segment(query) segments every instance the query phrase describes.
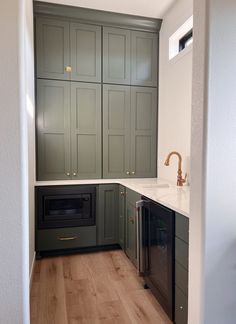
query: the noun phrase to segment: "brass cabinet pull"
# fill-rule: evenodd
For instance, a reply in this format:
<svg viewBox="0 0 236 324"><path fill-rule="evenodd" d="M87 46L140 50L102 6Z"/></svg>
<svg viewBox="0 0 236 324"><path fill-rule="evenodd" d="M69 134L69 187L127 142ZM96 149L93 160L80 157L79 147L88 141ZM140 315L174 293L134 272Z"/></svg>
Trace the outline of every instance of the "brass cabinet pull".
<svg viewBox="0 0 236 324"><path fill-rule="evenodd" d="M128 175L130 175L130 172L128 171L125 173Z"/></svg>
<svg viewBox="0 0 236 324"><path fill-rule="evenodd" d="M78 175L74 172L73 175L74 176Z"/></svg>
<svg viewBox="0 0 236 324"><path fill-rule="evenodd" d="M136 172L132 171L132 175L135 175L135 173Z"/></svg>
<svg viewBox="0 0 236 324"><path fill-rule="evenodd" d="M122 191L120 193L122 196L126 193Z"/></svg>
<svg viewBox="0 0 236 324"><path fill-rule="evenodd" d="M72 71L72 70L71 66L66 66L65 68L65 72L71 73Z"/></svg>
<svg viewBox="0 0 236 324"><path fill-rule="evenodd" d="M75 240L79 237L77 236L73 236L69 237L58 237L57 239L61 241L68 241Z"/></svg>
<svg viewBox="0 0 236 324"><path fill-rule="evenodd" d="M68 172L65 174L68 176L70 176L70 173Z"/></svg>

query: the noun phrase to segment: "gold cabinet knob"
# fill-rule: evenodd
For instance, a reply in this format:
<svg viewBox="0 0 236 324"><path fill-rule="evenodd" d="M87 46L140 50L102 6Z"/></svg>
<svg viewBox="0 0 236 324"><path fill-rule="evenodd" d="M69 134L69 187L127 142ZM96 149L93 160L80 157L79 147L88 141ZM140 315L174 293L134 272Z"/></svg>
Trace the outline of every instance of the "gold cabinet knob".
<svg viewBox="0 0 236 324"><path fill-rule="evenodd" d="M66 66L65 68L65 72L71 73L72 71L72 70L71 66Z"/></svg>
<svg viewBox="0 0 236 324"><path fill-rule="evenodd" d="M78 175L74 172L73 175L74 176Z"/></svg>
<svg viewBox="0 0 236 324"><path fill-rule="evenodd" d="M130 175L130 172L128 171L125 173L128 175Z"/></svg>
<svg viewBox="0 0 236 324"><path fill-rule="evenodd" d="M70 175L69 171L68 173L66 173L67 176L71 176Z"/></svg>
<svg viewBox="0 0 236 324"><path fill-rule="evenodd" d="M120 193L123 197L125 193L125 192L121 191Z"/></svg>
<svg viewBox="0 0 236 324"><path fill-rule="evenodd" d="M135 171L132 171L132 175L135 175Z"/></svg>

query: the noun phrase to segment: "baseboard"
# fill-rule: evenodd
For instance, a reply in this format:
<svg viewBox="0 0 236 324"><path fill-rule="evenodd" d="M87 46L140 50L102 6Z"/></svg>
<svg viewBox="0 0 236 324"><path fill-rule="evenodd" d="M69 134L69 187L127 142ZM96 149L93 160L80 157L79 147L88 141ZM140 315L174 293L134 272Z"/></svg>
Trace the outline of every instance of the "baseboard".
<svg viewBox="0 0 236 324"><path fill-rule="evenodd" d="M33 275L35 264L36 253L34 251L34 254L31 266L30 272L30 276L29 280L30 284L30 288L31 290L32 283Z"/></svg>

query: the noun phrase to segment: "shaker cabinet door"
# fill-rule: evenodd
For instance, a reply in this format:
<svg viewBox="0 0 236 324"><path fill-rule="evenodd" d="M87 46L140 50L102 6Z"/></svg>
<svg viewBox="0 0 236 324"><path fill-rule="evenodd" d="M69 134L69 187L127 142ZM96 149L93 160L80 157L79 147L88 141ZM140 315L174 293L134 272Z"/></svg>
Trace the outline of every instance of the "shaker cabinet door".
<svg viewBox="0 0 236 324"><path fill-rule="evenodd" d="M112 28L104 27L103 32L103 82L105 83L126 84L130 85L130 31L128 30L117 28Z"/></svg>
<svg viewBox="0 0 236 324"><path fill-rule="evenodd" d="M69 115L70 107L70 86L67 81L44 80L38 80L37 85L37 147L38 169L38 180L47 180L70 179L70 113Z"/></svg>
<svg viewBox="0 0 236 324"><path fill-rule="evenodd" d="M130 142L130 87L126 86L104 85L103 88L103 174L104 178L123 178L128 176L129 168Z"/></svg>
<svg viewBox="0 0 236 324"><path fill-rule="evenodd" d="M158 58L157 45L157 39L158 35L153 33L139 32L133 31L131 35L131 55L132 59L131 74L131 84L134 85L153 87L157 87L157 62Z"/></svg>
<svg viewBox="0 0 236 324"><path fill-rule="evenodd" d="M71 63L71 80L75 81L96 82L101 82L101 27L99 26L90 25L75 23L70 23L70 41Z"/></svg>
<svg viewBox="0 0 236 324"><path fill-rule="evenodd" d="M37 78L42 78L68 80L70 79L70 73L66 72L66 67L70 66L69 31L69 23L65 21L47 18L37 18L36 23L36 48L37 70Z"/></svg>
<svg viewBox="0 0 236 324"><path fill-rule="evenodd" d="M156 139L157 109L157 96L156 89L143 87L131 87L131 175L138 177L156 177L156 170L157 166L156 161Z"/></svg>
<svg viewBox="0 0 236 324"><path fill-rule="evenodd" d="M110 185L99 185L98 204L98 218L97 222L98 234L98 245L109 245L118 243L118 185L112 184Z"/></svg>
<svg viewBox="0 0 236 324"><path fill-rule="evenodd" d="M71 145L72 167L72 179L80 179L101 178L101 87L99 84L71 82Z"/></svg>

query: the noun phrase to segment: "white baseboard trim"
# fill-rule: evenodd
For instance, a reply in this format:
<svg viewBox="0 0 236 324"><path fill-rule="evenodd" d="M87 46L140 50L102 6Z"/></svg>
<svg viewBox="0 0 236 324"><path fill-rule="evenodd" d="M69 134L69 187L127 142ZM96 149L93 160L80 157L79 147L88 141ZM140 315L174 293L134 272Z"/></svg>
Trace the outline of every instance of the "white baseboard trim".
<svg viewBox="0 0 236 324"><path fill-rule="evenodd" d="M33 276L34 266L35 268L35 262L36 254L34 251L34 254L31 266L30 273L30 279L29 277L30 281L29 279L30 286L30 290L31 289Z"/></svg>

